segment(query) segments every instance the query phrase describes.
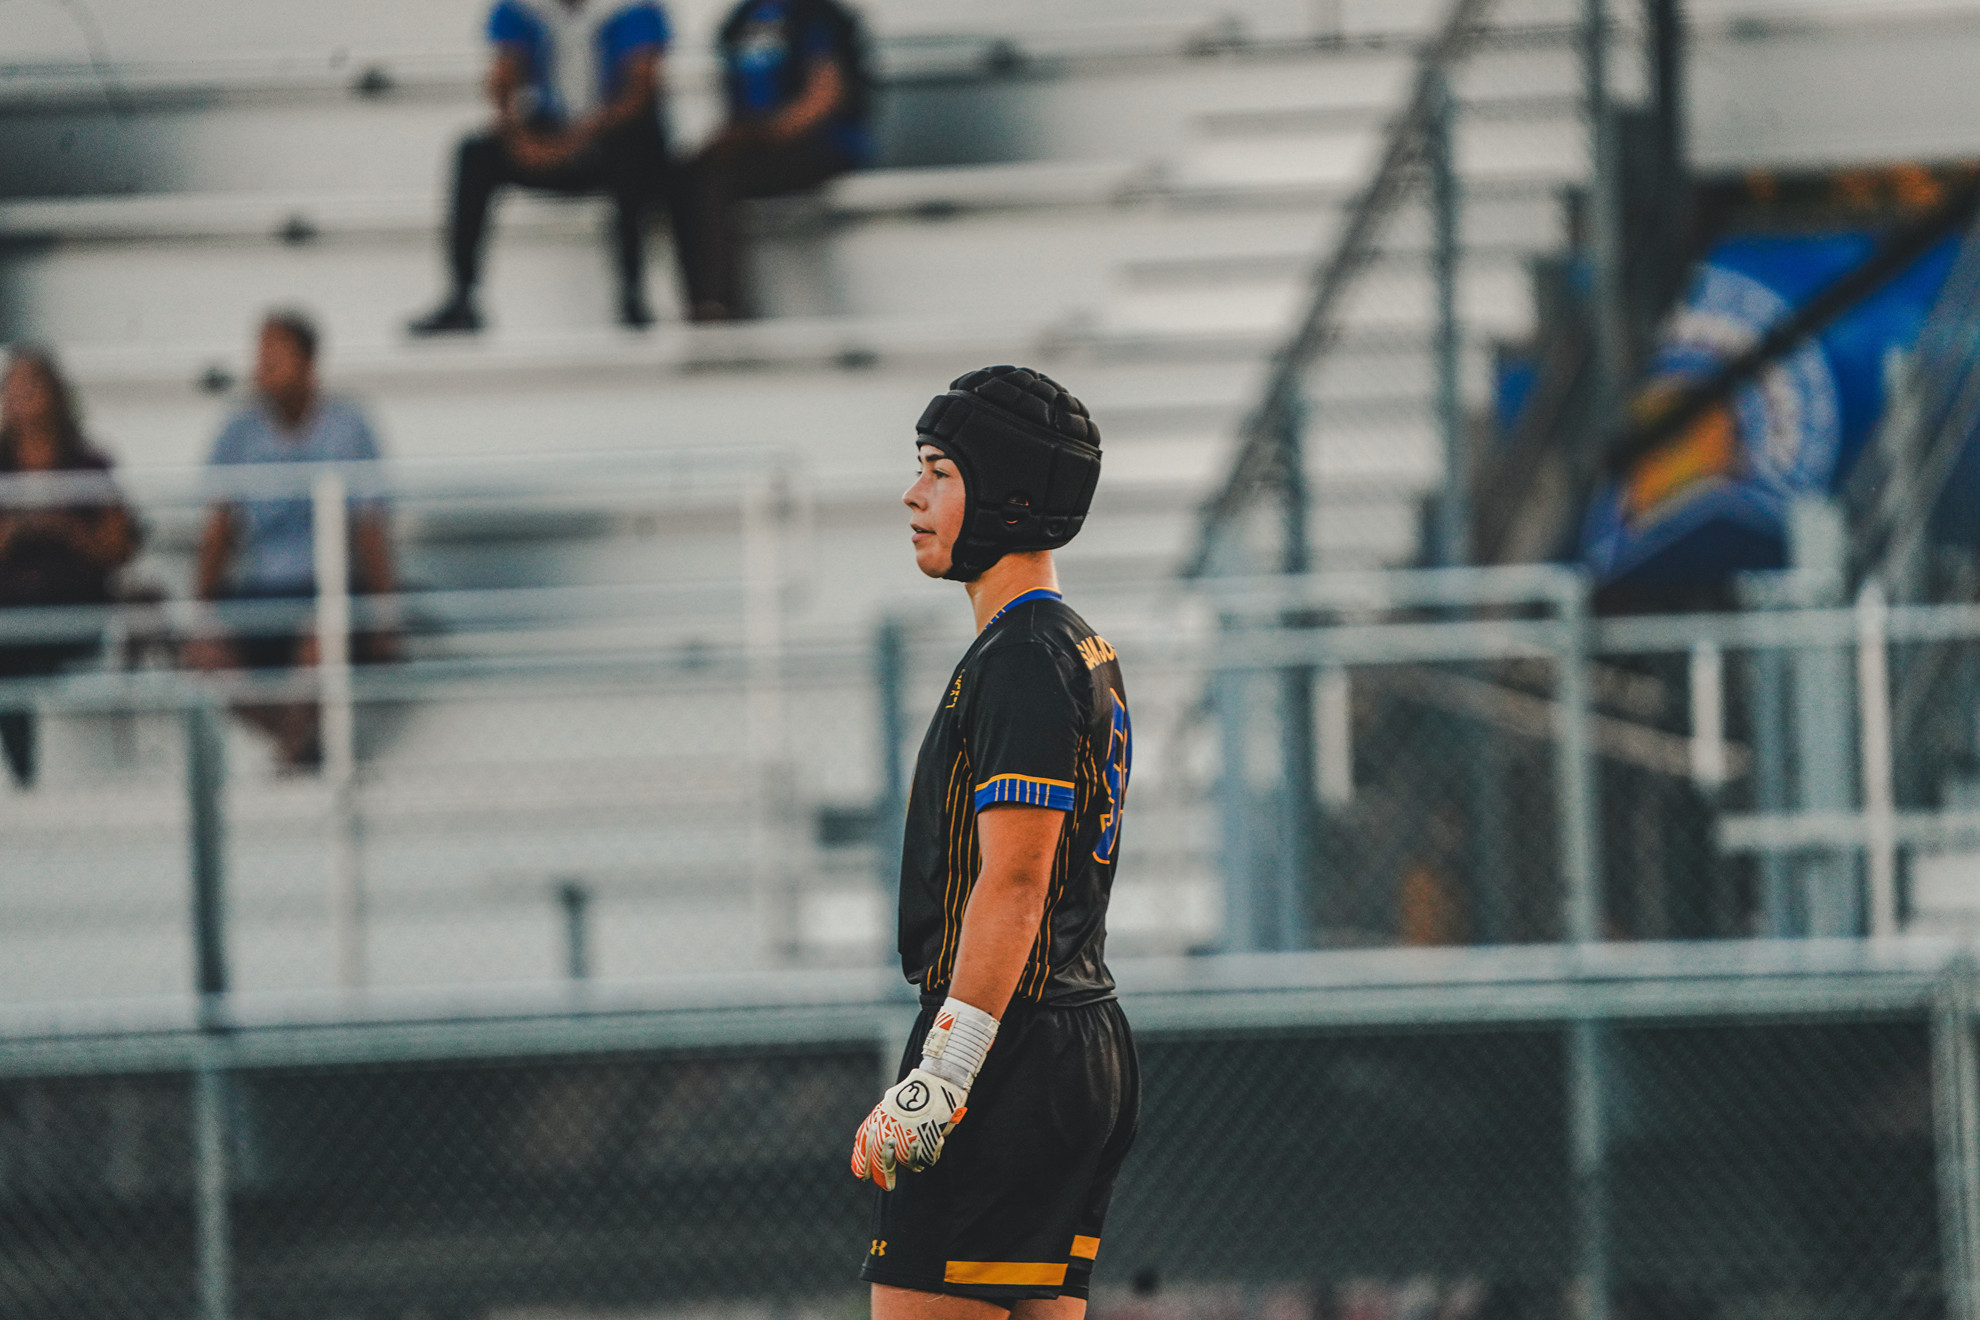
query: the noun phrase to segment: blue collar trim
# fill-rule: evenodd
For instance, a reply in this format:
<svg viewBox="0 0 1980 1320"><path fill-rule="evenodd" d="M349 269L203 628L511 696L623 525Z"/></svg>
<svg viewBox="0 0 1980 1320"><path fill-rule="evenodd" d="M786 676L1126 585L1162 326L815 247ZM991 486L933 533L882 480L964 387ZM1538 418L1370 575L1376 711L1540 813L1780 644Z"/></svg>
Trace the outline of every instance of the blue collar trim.
<svg viewBox="0 0 1980 1320"><path fill-rule="evenodd" d="M1062 593L1050 589L1038 588L1021 594L1008 602L996 612L985 625L985 630L992 626L1008 612L1015 607L1034 600L1041 599L1063 600Z"/></svg>

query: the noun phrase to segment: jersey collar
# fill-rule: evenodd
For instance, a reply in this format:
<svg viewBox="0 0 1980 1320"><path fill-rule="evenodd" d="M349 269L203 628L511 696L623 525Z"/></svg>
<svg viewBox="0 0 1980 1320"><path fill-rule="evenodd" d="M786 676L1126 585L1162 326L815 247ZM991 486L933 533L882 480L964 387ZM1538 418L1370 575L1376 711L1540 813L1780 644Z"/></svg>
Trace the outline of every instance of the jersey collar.
<svg viewBox="0 0 1980 1320"><path fill-rule="evenodd" d="M1062 593L1051 589L1039 588L1022 593L1005 604L984 624L984 631L995 625L1006 613L1018 606L1037 599L1063 600Z"/></svg>

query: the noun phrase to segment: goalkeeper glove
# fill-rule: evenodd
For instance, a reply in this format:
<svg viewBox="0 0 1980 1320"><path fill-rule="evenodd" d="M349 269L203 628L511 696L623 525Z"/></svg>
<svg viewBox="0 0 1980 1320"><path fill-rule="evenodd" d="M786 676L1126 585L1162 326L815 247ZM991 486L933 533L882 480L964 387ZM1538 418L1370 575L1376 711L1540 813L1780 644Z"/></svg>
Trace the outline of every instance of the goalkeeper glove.
<svg viewBox="0 0 1980 1320"><path fill-rule="evenodd" d="M923 1171L939 1160L947 1135L965 1114L968 1094L999 1027L996 1018L952 997L945 1002L926 1037L921 1064L885 1093L857 1132L851 1159L852 1173L862 1180L870 1179L885 1190L894 1190L897 1167Z"/></svg>

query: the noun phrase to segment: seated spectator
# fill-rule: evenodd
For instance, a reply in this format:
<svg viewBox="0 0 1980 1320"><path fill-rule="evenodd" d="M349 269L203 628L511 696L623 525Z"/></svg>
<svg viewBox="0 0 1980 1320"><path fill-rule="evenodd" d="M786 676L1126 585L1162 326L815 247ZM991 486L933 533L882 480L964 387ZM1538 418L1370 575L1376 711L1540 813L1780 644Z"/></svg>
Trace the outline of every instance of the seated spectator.
<svg viewBox="0 0 1980 1320"><path fill-rule="evenodd" d="M725 21L717 38L727 101L727 122L687 167L676 197L675 243L693 320L706 322L736 319L750 315L736 203L809 190L871 159L864 43L858 19L835 0L742 0Z"/></svg>
<svg viewBox="0 0 1980 1320"><path fill-rule="evenodd" d="M483 325L475 295L490 207L499 188L509 183L566 195L608 193L616 204L615 238L620 288L619 320L637 329L653 321L644 293L644 233L648 205L667 191L671 162L657 102L658 68L669 37L664 11L650 0L499 0L487 28L496 52L487 87L496 111L495 127L463 140L456 158L449 237L452 290L440 308L408 325L412 335L475 332Z"/></svg>
<svg viewBox="0 0 1980 1320"><path fill-rule="evenodd" d="M109 476L110 462L83 439L71 391L50 352L18 347L11 352L0 390L0 476L13 477L28 473L101 474L100 490L77 489L73 502L57 505L0 504L0 608L110 603L112 575L132 558L138 543L137 528ZM8 641L0 634L0 679L47 675L97 652L101 644L95 640ZM0 743L15 785L31 788L37 772L35 725L28 710L0 710Z"/></svg>
<svg viewBox="0 0 1980 1320"><path fill-rule="evenodd" d="M318 334L312 322L299 312L279 311L266 316L259 332L254 399L230 416L214 446L209 466L254 465L374 461L381 453L366 419L353 404L321 395L316 368ZM196 591L202 600L288 600L301 606L317 593L312 497L300 493L273 497L218 496L210 511L199 546ZM195 639L187 652L190 663L205 669L274 669L315 665L319 657L318 641L309 622L278 630L214 634ZM395 590L388 513L384 500L374 496L351 499L351 590L384 594ZM244 706L238 713L272 737L280 765L289 770L312 767L321 761L316 703ZM395 642L390 636L358 634L352 638L353 659L388 659Z"/></svg>

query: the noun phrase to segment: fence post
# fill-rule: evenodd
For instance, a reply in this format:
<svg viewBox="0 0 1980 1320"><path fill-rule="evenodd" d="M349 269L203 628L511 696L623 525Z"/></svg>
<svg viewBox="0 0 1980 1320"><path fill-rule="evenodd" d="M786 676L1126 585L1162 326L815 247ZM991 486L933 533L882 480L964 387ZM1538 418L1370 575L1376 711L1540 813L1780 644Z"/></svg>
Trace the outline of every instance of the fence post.
<svg viewBox="0 0 1980 1320"><path fill-rule="evenodd" d="M355 794L355 747L351 655L351 612L347 485L342 472L326 467L312 481L313 554L317 596L315 626L318 648L319 722L323 775L330 792L329 849L329 903L335 967L339 984L347 989L361 986L367 980L364 901Z"/></svg>
<svg viewBox="0 0 1980 1320"><path fill-rule="evenodd" d="M1609 1202L1606 1156L1606 1104L1610 1034L1606 1023L1585 1019L1571 1023L1568 1042L1568 1113L1575 1270L1572 1315L1578 1320L1607 1320L1610 1309L1608 1232Z"/></svg>
<svg viewBox="0 0 1980 1320"><path fill-rule="evenodd" d="M227 1161L227 1080L219 1053L227 1022L228 967L225 952L224 861L224 727L222 711L211 703L198 702L185 709L187 768L189 865L199 1023L205 1035L192 1079L192 1115L195 1158L195 1216L196 1288L200 1320L227 1320L231 1315L231 1239Z"/></svg>
<svg viewBox="0 0 1980 1320"><path fill-rule="evenodd" d="M1934 997L1932 1023L1935 1140L1941 1228L1942 1274L1948 1320L1980 1320L1980 1064L1976 1064L1974 1025L1980 975L1969 955L1962 954L1948 965Z"/></svg>
<svg viewBox="0 0 1980 1320"><path fill-rule="evenodd" d="M1558 699L1560 725L1556 760L1560 848L1563 876L1563 937L1581 951L1600 940L1602 931L1602 878L1599 792L1592 746L1592 696L1589 681L1588 598L1586 580L1578 574L1558 595L1558 610L1563 632ZM1568 1132L1575 1247L1574 1314L1578 1320L1606 1320L1609 1314L1608 1199L1606 1152L1606 1098L1609 1033L1605 1023L1579 1019L1570 1025L1567 1044Z"/></svg>

